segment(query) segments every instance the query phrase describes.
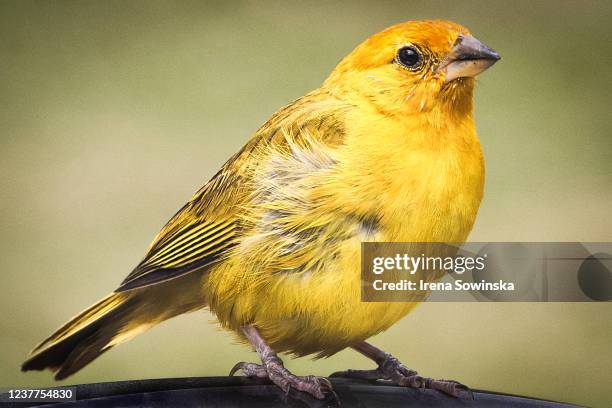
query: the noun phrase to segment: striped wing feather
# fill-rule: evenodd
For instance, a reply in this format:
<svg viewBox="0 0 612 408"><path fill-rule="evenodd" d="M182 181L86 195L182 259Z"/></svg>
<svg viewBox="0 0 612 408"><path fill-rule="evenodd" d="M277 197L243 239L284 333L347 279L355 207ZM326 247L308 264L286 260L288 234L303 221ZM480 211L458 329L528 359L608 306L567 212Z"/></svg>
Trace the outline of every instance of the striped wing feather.
<svg viewBox="0 0 612 408"><path fill-rule="evenodd" d="M239 237L253 220L248 221L244 210L256 205L262 205L266 203L253 203L254 191L260 183L252 179L263 176L255 170L273 153L291 154L296 153L288 139L289 134L295 143L313 146L323 142L328 145L335 145L341 142L344 133L341 124L334 115L321 116L319 112L330 109L328 99L323 95L314 93L298 100L277 112L236 155L229 159L222 168L166 225L155 239L148 253L138 266L130 273L117 290L123 291L166 281L193 271L199 270L221 260L238 241Z"/></svg>
<svg viewBox="0 0 612 408"><path fill-rule="evenodd" d="M225 165L223 170L213 177L202 190L173 217L157 236L146 256L125 279L117 290L119 292L163 282L206 267L222 259L227 250L234 245L238 223L231 213L224 211L216 211L219 202L226 202L225 210L232 208L232 191L237 185L236 178L223 173L231 166L231 161Z"/></svg>

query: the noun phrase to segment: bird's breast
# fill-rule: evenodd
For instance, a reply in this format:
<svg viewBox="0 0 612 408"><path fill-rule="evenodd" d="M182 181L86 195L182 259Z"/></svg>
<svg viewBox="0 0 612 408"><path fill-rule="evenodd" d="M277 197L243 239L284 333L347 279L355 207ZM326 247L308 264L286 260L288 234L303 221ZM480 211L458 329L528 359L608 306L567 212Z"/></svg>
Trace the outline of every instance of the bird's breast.
<svg viewBox="0 0 612 408"><path fill-rule="evenodd" d="M484 163L480 145L470 117L466 122L451 126L382 126L377 130L362 136L361 140L354 140L355 146L347 148L345 174L347 180L352 180L346 187L346 201L355 207L357 212L370 213L379 221L380 231L375 240L403 242L437 241L442 242L461 242L465 240L474 223L483 193L484 177Z"/></svg>

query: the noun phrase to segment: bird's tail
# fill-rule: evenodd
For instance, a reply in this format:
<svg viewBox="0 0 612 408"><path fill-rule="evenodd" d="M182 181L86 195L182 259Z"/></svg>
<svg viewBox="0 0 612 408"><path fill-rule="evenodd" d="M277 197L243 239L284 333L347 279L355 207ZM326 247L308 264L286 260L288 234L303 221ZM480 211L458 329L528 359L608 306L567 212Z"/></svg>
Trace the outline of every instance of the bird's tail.
<svg viewBox="0 0 612 408"><path fill-rule="evenodd" d="M111 347L134 336L140 332L146 330L151 325L143 324L135 324L136 320L134 315L135 311L139 309L138 298L128 293L112 293L107 296L72 319L37 346L31 353L30 357L22 364L22 371L49 369L56 372L55 379L61 380L81 369Z"/></svg>
<svg viewBox="0 0 612 408"><path fill-rule="evenodd" d="M49 369L55 372L55 380L61 380L73 374L91 362L103 353L118 344L126 341L165 320L180 314L200 309L205 306L200 290L201 272L193 272L170 281L134 290L121 292L113 292L72 319L32 350L30 357L22 364L22 371Z"/></svg>

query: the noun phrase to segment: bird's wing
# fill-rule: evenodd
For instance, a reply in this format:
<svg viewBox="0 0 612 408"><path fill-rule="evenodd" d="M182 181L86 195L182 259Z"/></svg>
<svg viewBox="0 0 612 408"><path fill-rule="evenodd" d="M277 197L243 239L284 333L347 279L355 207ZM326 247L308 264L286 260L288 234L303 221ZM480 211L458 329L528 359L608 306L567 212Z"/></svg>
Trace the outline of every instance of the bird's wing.
<svg viewBox="0 0 612 408"><path fill-rule="evenodd" d="M124 280L116 291L123 291L166 281L190 272L201 269L222 259L224 254L234 244L238 225L237 221L230 210L237 198L235 191L239 181L239 176L231 171L231 163L235 156L167 223L155 239L146 256ZM225 209L219 206L220 201L226 203Z"/></svg>
<svg viewBox="0 0 612 408"><path fill-rule="evenodd" d="M230 249L238 243L245 230L253 227L251 215L253 206L264 206L271 199L262 190L261 178L266 178L265 183L275 185L289 169L271 165L276 157L299 154L296 143L312 145L313 141L306 142L314 137L324 144L334 143L333 139L339 137L337 120L321 117L316 109L322 102L306 96L278 111L237 154L228 160L222 168L166 225L154 240L148 253L136 268L130 273L117 290L122 291L158 283L204 268L225 258L231 253ZM298 161L309 161L311 157L300 157ZM310 168L318 163L309 162ZM311 160L318 160L315 155Z"/></svg>

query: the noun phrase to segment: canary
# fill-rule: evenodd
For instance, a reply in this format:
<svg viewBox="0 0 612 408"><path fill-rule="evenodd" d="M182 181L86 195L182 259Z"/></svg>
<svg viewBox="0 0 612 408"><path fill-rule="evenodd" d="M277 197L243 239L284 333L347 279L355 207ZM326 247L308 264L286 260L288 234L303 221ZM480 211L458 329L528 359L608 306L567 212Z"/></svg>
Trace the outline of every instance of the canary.
<svg viewBox="0 0 612 408"><path fill-rule="evenodd" d="M231 371L241 370L247 376L268 378L286 391L294 389L322 399L332 388L327 378L294 375L285 368L277 353L326 357L350 346L379 364L377 370L348 370L335 375L387 380L402 386L433 388L457 396L464 387L458 382L423 378L389 354L366 342L368 338L385 330L407 314L423 298L410 302L360 302L360 243L366 241L431 242L464 242L473 226L483 193L484 161L474 124L472 100L476 76L501 58L457 23L437 20L400 23L370 37L343 59L320 87L277 111L223 167L176 213L155 238L144 258L115 291L72 319L34 349L21 370L51 369L58 380L73 374L108 349L173 316L209 307L221 324L259 352L261 364L239 362Z"/></svg>

